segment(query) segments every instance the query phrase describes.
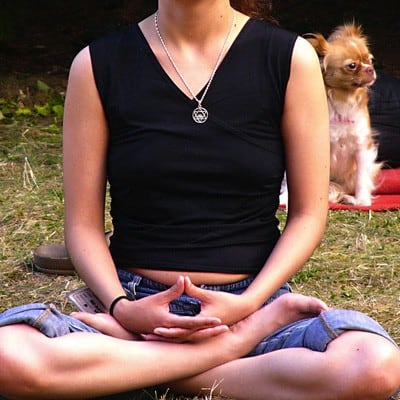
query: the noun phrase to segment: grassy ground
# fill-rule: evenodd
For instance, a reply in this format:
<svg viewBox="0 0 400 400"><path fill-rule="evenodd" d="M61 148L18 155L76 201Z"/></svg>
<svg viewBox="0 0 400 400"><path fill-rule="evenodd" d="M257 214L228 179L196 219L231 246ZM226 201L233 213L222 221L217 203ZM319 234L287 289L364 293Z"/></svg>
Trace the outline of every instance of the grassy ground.
<svg viewBox="0 0 400 400"><path fill-rule="evenodd" d="M31 258L33 249L39 245L63 241L63 193L62 186L60 118L56 108L52 109L63 96L58 90L48 89L33 82L32 86L23 87L15 99L0 100L0 164L0 311L24 302L52 302L65 312L73 310L64 297L66 292L83 284L77 276L48 276L34 271ZM325 237L308 264L291 280L295 290L320 297L333 306L358 309L367 313L378 320L396 340L400 343L400 234L399 211L377 213L340 211L331 211ZM50 106L50 111L39 115L41 108L35 108L35 104L44 107ZM280 212L279 216L283 224L285 218L285 212ZM107 220L107 228L112 227Z"/></svg>

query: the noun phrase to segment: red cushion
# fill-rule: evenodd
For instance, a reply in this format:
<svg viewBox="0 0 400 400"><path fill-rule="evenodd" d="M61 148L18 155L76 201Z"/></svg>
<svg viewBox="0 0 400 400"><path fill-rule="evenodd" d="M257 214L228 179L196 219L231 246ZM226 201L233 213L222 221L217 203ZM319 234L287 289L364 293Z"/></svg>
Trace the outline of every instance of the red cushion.
<svg viewBox="0 0 400 400"><path fill-rule="evenodd" d="M400 194L400 168L396 169L386 169L382 170L377 180L377 187L374 194Z"/></svg>
<svg viewBox="0 0 400 400"><path fill-rule="evenodd" d="M338 204L330 203L330 209L335 210L343 210L380 211L400 209L400 168L396 169L383 169L380 174L377 180L377 187L374 194L373 201L371 206L355 206L343 204Z"/></svg>

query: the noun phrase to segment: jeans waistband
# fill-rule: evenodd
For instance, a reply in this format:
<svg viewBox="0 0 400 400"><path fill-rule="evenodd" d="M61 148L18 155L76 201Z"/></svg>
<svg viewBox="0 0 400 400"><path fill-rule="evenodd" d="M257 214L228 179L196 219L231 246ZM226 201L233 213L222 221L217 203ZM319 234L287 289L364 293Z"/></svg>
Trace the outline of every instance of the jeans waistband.
<svg viewBox="0 0 400 400"><path fill-rule="evenodd" d="M117 271L119 278L122 282L134 282L136 287L145 287L159 291L167 290L169 286L150 279L144 277L131 271L120 268ZM210 285L204 284L199 286L204 289L216 291L231 292L238 292L243 291L251 284L254 279L253 277L250 277L239 281L226 284Z"/></svg>
<svg viewBox="0 0 400 400"><path fill-rule="evenodd" d="M156 294L166 290L170 287L163 284L144 277L133 272L121 269L117 270L122 285L124 288L129 298L138 300L142 298ZM177 298L171 301L169 305L170 311L175 314L185 316L193 316L198 314L201 310L201 304L200 300L189 296L184 293ZM233 294L239 295L244 292L254 279L253 277L227 284L215 285L200 285L201 289L216 291L227 292Z"/></svg>

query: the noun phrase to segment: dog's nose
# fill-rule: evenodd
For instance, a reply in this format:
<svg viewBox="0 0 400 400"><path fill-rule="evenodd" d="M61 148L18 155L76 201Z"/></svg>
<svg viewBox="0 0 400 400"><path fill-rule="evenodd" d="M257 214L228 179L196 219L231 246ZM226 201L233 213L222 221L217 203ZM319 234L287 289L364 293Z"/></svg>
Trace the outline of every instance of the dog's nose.
<svg viewBox="0 0 400 400"><path fill-rule="evenodd" d="M371 67L368 67L365 69L366 73L370 74L371 75L375 74L374 73L374 69L371 65Z"/></svg>

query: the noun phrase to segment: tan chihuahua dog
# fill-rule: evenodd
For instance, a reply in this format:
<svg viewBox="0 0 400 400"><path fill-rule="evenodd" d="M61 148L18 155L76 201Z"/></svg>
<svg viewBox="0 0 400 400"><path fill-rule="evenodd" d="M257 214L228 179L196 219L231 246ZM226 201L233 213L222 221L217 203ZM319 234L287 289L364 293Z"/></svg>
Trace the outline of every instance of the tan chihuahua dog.
<svg viewBox="0 0 400 400"><path fill-rule="evenodd" d="M360 27L353 24L347 24L336 28L327 40L320 34L310 34L306 35L307 40L313 45L320 59L328 100L330 116L330 140L331 144L330 177L331 181L329 198L330 202L341 202L354 205L369 206L372 201L372 193L375 187L375 180L382 165L376 162L377 152L377 146L374 142L368 109L368 88L377 80L371 53L369 51L367 41Z"/></svg>

